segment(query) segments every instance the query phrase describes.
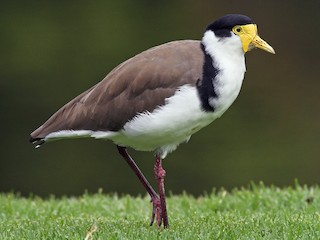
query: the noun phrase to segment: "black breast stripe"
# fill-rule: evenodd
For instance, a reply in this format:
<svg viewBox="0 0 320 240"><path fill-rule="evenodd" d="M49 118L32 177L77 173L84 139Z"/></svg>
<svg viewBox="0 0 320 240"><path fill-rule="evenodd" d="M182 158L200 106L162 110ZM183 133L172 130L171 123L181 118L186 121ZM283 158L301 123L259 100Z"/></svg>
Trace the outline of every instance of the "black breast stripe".
<svg viewBox="0 0 320 240"><path fill-rule="evenodd" d="M214 84L216 80L216 77L219 72L219 70L215 67L214 66L214 59L207 53L203 44L201 44L201 48L204 54L203 72L202 79L197 80L197 87L200 99L202 103L202 107L204 111L212 112L215 110L214 107L209 104L209 99L212 98L217 98L217 93L215 92L215 88Z"/></svg>

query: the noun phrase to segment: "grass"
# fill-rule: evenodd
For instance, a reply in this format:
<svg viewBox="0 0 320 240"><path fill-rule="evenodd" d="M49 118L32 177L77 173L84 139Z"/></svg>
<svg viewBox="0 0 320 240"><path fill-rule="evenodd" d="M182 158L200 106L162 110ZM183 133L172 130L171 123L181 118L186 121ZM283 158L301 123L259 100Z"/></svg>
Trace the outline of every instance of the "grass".
<svg viewBox="0 0 320 240"><path fill-rule="evenodd" d="M267 187L262 184L253 184L245 189L236 189L230 192L222 190L201 196L196 198L186 194L169 196L167 201L169 213L170 228L165 230L159 229L155 226L148 226L151 209L148 197L139 197L107 195L100 192L96 194L85 194L80 197L70 197L42 199L38 197L25 198L15 194L0 194L0 239L134 239L255 239L320 239L320 190L318 186L312 187L298 186L280 189L276 187Z"/></svg>

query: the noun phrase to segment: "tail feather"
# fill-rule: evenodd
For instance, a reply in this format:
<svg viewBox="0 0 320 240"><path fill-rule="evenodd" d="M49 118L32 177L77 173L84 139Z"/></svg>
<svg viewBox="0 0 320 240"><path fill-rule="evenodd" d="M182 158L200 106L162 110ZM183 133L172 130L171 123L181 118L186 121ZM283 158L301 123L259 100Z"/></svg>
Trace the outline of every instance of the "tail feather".
<svg viewBox="0 0 320 240"><path fill-rule="evenodd" d="M36 145L35 148L39 148L41 145L45 143L45 140L42 138L33 138L31 135L29 141L29 142Z"/></svg>

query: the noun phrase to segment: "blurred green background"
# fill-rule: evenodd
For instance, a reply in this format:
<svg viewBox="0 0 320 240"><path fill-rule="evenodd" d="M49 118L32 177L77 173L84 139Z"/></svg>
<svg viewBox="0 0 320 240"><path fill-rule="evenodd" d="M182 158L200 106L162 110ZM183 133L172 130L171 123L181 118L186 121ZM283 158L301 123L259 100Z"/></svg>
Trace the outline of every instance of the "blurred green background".
<svg viewBox="0 0 320 240"><path fill-rule="evenodd" d="M260 35L273 46L278 54L272 55L257 49L247 54L247 72L240 96L231 108L218 120L192 137L189 143L182 145L165 159L164 166L167 172L166 185L168 191L179 193L184 190L197 195L216 187L232 188L246 185L252 180L280 186L293 184L295 177L303 184L320 184L320 157L319 135L320 126L319 95L319 45L320 1L212 1L151 1L116 0L112 1L0 1L0 112L1 133L0 156L0 191L18 191L26 195L32 193L45 196L49 194L66 195L82 194L86 190L95 193L100 186L106 192L137 194L145 192L112 143L88 139L59 141L48 144L37 150L28 142L29 134L65 103L100 80L119 63L150 47L178 39L200 39L207 24L226 13L240 13L248 15L258 23ZM130 151L145 174L153 182L153 154Z"/></svg>

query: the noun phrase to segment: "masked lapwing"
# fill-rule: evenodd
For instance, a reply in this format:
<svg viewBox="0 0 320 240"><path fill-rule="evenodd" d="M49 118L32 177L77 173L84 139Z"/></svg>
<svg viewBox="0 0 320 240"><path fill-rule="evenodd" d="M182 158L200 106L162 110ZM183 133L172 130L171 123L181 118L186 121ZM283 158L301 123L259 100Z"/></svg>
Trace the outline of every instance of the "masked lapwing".
<svg viewBox="0 0 320 240"><path fill-rule="evenodd" d="M88 137L113 141L117 147L119 152L132 169L151 197L153 208L150 225L156 220L158 227L162 224L165 228L169 226L166 207L164 183L165 171L162 167L162 160L169 153L175 150L179 144L188 141L192 135L218 118L229 108L239 94L246 70L245 61L245 53L256 47L271 53L275 53L272 47L258 36L256 24L247 16L235 14L231 14L222 17L215 21L206 28L201 41L193 40L183 40L170 42L147 50L122 63L115 68L101 81L69 102L56 112L42 125L32 133L30 141L38 147L42 144L50 141L68 138L81 138ZM158 193L154 190L127 151L127 147L142 151L155 151L155 157L154 172L158 187Z"/></svg>

